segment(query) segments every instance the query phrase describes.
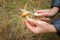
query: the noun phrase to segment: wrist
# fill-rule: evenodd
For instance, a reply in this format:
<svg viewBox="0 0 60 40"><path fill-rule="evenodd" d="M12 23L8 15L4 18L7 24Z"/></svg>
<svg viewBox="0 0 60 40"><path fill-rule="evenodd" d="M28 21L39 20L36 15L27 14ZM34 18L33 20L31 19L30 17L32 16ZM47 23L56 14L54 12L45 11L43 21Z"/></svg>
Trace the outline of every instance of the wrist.
<svg viewBox="0 0 60 40"><path fill-rule="evenodd" d="M57 31L55 27L53 26L55 25L50 25L51 29L50 27L51 33L57 33Z"/></svg>
<svg viewBox="0 0 60 40"><path fill-rule="evenodd" d="M48 15L53 16L57 13L58 13L59 9L58 7L54 7L50 10L50 14Z"/></svg>

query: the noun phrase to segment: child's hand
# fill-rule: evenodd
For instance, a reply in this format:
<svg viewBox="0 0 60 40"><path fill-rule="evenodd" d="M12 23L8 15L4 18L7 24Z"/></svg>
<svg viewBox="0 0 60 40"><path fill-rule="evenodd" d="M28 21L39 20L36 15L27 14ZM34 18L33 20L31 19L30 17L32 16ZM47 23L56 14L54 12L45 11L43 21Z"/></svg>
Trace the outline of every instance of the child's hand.
<svg viewBox="0 0 60 40"><path fill-rule="evenodd" d="M47 33L52 33L56 32L56 31L55 27L51 24L48 24L47 22L39 20L31 19L27 19L29 20L25 20L25 23L28 28L34 33L36 34Z"/></svg>

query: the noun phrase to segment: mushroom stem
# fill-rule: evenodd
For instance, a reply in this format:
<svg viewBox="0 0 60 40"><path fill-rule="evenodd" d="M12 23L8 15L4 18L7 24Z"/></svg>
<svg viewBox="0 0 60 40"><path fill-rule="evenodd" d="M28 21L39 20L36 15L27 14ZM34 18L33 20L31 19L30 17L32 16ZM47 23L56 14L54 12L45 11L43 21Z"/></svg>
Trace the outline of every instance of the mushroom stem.
<svg viewBox="0 0 60 40"><path fill-rule="evenodd" d="M25 15L26 19L30 19L28 18L30 17L26 16Z"/></svg>

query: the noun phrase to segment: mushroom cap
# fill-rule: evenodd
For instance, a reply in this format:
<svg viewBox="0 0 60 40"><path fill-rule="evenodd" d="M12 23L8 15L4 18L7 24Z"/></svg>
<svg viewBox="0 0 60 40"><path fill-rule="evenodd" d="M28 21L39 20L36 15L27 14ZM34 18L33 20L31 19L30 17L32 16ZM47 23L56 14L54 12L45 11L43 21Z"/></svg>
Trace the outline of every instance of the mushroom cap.
<svg viewBox="0 0 60 40"><path fill-rule="evenodd" d="M30 12L23 12L22 15L22 17L26 16L30 14Z"/></svg>

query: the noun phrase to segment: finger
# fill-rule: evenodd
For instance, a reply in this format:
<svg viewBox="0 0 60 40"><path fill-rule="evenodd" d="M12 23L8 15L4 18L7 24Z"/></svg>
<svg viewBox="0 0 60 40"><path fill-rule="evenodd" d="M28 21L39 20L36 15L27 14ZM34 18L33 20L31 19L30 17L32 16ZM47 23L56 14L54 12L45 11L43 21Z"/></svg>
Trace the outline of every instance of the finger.
<svg viewBox="0 0 60 40"><path fill-rule="evenodd" d="M25 21L26 24L29 30L30 29L33 33L37 34L38 30L40 30L38 27L32 26L28 23L30 22Z"/></svg>
<svg viewBox="0 0 60 40"><path fill-rule="evenodd" d="M39 19L43 21L49 22L51 19L47 17L40 17Z"/></svg>
<svg viewBox="0 0 60 40"><path fill-rule="evenodd" d="M39 10L35 12L46 12L50 10L51 9L46 9L44 10Z"/></svg>
<svg viewBox="0 0 60 40"><path fill-rule="evenodd" d="M40 25L41 22L38 20L32 19L28 19L29 22L34 24L36 28L37 25Z"/></svg>
<svg viewBox="0 0 60 40"><path fill-rule="evenodd" d="M33 19L29 18L31 19L28 19L28 22L35 24L37 24L37 20Z"/></svg>
<svg viewBox="0 0 60 40"><path fill-rule="evenodd" d="M30 22L31 18L28 18L27 20L31 26L35 26L37 25L33 22Z"/></svg>
<svg viewBox="0 0 60 40"><path fill-rule="evenodd" d="M31 26L29 22L27 20L25 21L27 28L28 26L28 30L29 28L32 32L35 27Z"/></svg>
<svg viewBox="0 0 60 40"><path fill-rule="evenodd" d="M46 9L44 10L39 10L35 12L37 13L34 13L34 15L39 16L45 16L47 14L45 13L51 10Z"/></svg>

